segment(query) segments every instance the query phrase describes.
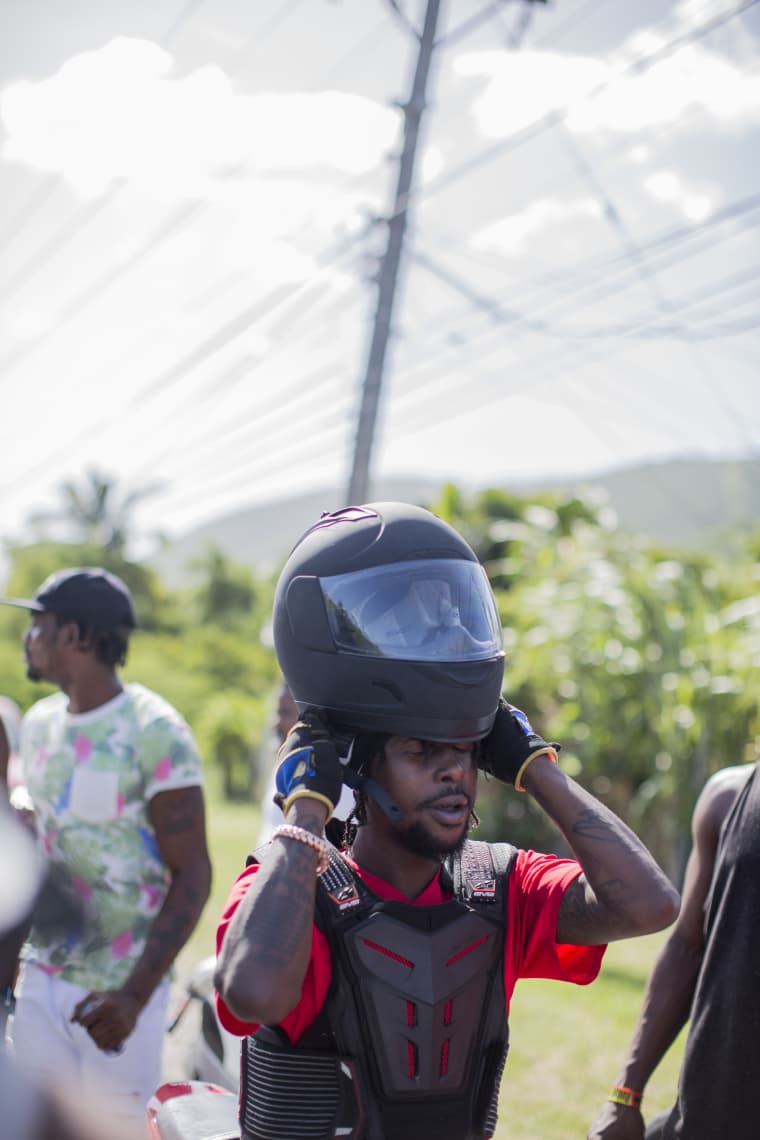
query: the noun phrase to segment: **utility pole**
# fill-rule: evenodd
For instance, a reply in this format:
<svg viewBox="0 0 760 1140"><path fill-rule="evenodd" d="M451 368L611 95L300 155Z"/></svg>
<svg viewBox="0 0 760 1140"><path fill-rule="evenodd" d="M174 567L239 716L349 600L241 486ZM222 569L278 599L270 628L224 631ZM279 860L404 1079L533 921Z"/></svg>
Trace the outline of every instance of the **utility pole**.
<svg viewBox="0 0 760 1140"><path fill-rule="evenodd" d="M401 260L420 124L425 105L426 88L434 45L441 0L428 0L423 29L419 37L419 49L411 94L404 108L404 143L400 160L393 211L388 222L387 243L379 274L377 304L362 390L347 501L354 504L365 502L368 497L370 463L397 281Z"/></svg>

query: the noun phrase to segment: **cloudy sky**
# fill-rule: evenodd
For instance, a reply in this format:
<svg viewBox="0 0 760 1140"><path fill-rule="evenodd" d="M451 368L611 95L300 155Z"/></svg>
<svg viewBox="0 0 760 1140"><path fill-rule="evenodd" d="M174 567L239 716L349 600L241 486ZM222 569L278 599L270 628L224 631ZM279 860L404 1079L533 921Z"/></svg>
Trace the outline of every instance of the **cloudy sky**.
<svg viewBox="0 0 760 1140"><path fill-rule="evenodd" d="M416 0L0 0L0 534L23 539L27 514L54 504L58 485L96 467L129 488L160 484L136 514L140 527L177 533L249 503L325 486L337 505L347 488L382 250L403 137L402 101L409 93L426 4ZM678 2L443 0L409 208L409 227L373 453L372 474L424 474L479 485L593 472L672 456L756 457L760 444L757 366L760 316L760 6L756 0L685 0Z"/></svg>

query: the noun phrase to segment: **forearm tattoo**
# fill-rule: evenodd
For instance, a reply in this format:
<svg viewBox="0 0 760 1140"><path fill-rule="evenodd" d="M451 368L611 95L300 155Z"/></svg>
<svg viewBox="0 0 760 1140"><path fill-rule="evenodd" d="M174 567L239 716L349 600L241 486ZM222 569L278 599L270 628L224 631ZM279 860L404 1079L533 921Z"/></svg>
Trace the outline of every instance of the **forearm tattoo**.
<svg viewBox="0 0 760 1140"><path fill-rule="evenodd" d="M268 868L262 868L257 874L266 876L266 880L257 891L256 905L246 916L243 931L250 953L262 968L281 969L283 961L288 961L302 945L306 928L311 935L314 913L315 868L317 853L303 844L290 842L280 858L286 860L286 867L279 861L271 876Z"/></svg>

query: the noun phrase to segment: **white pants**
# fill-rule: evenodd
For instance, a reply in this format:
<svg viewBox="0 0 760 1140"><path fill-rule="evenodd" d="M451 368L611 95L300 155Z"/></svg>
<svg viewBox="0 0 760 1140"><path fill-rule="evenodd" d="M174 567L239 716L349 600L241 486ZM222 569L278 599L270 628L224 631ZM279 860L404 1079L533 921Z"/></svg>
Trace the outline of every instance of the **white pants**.
<svg viewBox="0 0 760 1140"><path fill-rule="evenodd" d="M16 990L16 1008L8 1023L9 1043L19 1065L38 1084L63 1086L72 1096L103 1105L113 1117L141 1118L149 1098L160 1084L164 1034L166 1029L169 983L165 978L140 1014L135 1028L118 1055L109 1055L98 1048L84 1027L70 1021L75 1006L90 992L77 985L49 975L31 962L22 966Z"/></svg>

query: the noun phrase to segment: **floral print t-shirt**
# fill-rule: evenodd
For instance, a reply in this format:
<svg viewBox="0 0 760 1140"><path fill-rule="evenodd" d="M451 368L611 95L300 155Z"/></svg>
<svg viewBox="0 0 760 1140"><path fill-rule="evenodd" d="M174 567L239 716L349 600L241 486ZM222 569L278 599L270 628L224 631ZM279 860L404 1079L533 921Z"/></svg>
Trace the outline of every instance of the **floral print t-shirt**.
<svg viewBox="0 0 760 1140"><path fill-rule="evenodd" d="M95 709L78 715L67 712L68 698L61 691L36 703L24 717L21 733L21 753L25 780L35 808L38 834L50 861L64 864L85 914L82 930L75 934L32 929L25 955L47 972L89 989L115 988L123 984L144 947L146 935L167 893L170 875L162 860L149 816L149 800L162 791L202 785L202 769L197 747L187 724L169 703L140 684L128 683L116 697Z"/></svg>

